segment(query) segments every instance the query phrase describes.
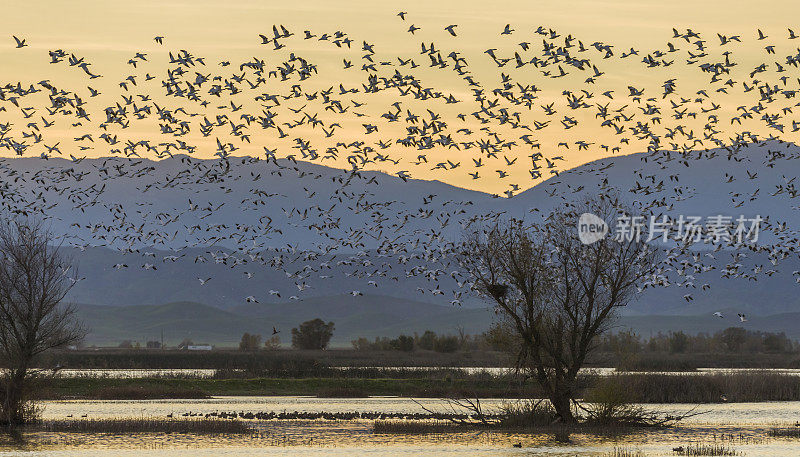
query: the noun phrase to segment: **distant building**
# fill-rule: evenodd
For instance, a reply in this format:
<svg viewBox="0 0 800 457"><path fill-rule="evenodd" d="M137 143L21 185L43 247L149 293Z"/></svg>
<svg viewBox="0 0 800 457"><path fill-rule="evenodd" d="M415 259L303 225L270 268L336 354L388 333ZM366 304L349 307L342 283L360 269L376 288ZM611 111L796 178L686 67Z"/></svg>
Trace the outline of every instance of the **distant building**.
<svg viewBox="0 0 800 457"><path fill-rule="evenodd" d="M187 348L186 349L190 351L210 351L214 348L210 345L189 345L185 347Z"/></svg>

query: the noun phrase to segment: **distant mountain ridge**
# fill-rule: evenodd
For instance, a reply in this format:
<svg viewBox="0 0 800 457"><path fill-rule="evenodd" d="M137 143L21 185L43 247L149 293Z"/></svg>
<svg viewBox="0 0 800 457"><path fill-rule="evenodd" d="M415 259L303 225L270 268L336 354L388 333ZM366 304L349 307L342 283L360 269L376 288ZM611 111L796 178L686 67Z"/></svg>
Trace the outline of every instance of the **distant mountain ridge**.
<svg viewBox="0 0 800 457"><path fill-rule="evenodd" d="M613 190L630 203L655 203L664 214L709 215L765 215L774 223L785 222L791 231L800 228L799 203L792 178L800 175L800 146L771 142L743 147L734 152L718 149L707 152L675 153L657 155L641 153L603 158L563 172L509 199L456 187L437 181L407 180L375 171L361 171L355 178L350 172L311 163L280 160L277 165L264 161L233 159L224 168L219 160L200 160L177 155L157 162L144 159L121 176L112 177L115 165L130 163L125 159L85 159L78 163L56 158L45 160L32 158L0 159L0 175L6 207L28 212L38 207L47 214L55 232L69 235L73 244L129 246L114 238L115 230L140 230L142 239L133 244L164 249L179 249L196 243L237 249L241 236L228 237L245 226L269 228L256 239L264 248L293 246L311 250L331 244L331 238L353 235L352 229L362 231L366 249L377 247L381 239L370 239L379 216L388 235L391 222L399 222L409 215L398 233L403 241L432 229L451 241L461 235L459 223L479 214L498 213L516 217L535 217L567 202ZM193 166L197 174L210 173L227 177L222 185L183 172ZM213 235L192 227L213 227ZM73 192L59 194L58 187L71 187ZM118 207L126 208L122 227ZM340 221L334 225L324 223L332 218ZM40 186L52 179L57 185ZM358 196L358 202L347 199Z"/></svg>
<svg viewBox="0 0 800 457"><path fill-rule="evenodd" d="M118 159L86 159L78 163L57 159L0 159L0 186L4 210L45 211L53 232L68 236L67 248L78 264L81 278L69 299L82 304L126 306L186 302L201 303L230 312L246 308L256 315L264 310L246 306L245 297L253 295L264 307L279 304L312 312L321 297L342 297L352 292L389 297L421 313L420 304L451 307L454 296L439 292L458 288L450 266L431 264L425 268L441 270L435 280L424 274L408 274L426 261L401 258L421 251L425 244L457 240L462 234L464 222L484 214L534 218L568 202L611 190L632 204L650 204L656 212L672 215L763 215L768 221L762 234L765 243L776 241L775 227L785 223L782 244L796 247L800 224L800 204L794 181L800 174L800 146L771 142L731 150L662 154L636 154L604 158L564 172L508 200L438 182L401 179L381 172L363 171L358 175L316 164L281 160L277 165L234 158L228 166L214 160L203 161L179 156L157 162L146 160L123 176L110 178ZM763 271L756 281L719 278L724 265L733 261L724 249L710 261L715 270L683 279L684 285L646 291L623 312L628 316L672 315L677 316L708 315L717 309L737 308L755 317L800 311L799 286L792 272L800 270L796 252L775 266L765 253L751 253L739 262L743 269ZM192 165L207 173L227 173L225 182L212 182L182 172ZM473 296L458 299L468 309L487 305ZM273 265L273 248L292 253ZM261 260L247 258L254 252L266 253ZM122 240L119 233L139 233L131 239ZM337 261L353 257L349 265L337 265Z"/></svg>

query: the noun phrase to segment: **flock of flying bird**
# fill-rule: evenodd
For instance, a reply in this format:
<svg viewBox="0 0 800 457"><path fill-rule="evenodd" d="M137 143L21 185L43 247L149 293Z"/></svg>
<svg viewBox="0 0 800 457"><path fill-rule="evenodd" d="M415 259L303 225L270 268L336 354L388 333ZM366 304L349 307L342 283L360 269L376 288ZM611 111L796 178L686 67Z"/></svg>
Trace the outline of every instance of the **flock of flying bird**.
<svg viewBox="0 0 800 457"><path fill-rule="evenodd" d="M213 61L183 49L161 52L169 37L154 37L154 51L138 51L127 60L129 75L104 74L85 57L63 49L48 50L49 64L82 80L81 88L59 83L55 71L43 79L6 82L0 87L0 152L37 161L33 169L22 169L12 158L0 160L0 212L68 221L72 230L63 239L81 250L100 245L143 256L141 265L118 263L109 268L157 271L160 263L183 260L243 268L252 263L282 271L296 283L296 293L267 288L241 298L248 303L270 298L299 300L315 281L337 278L327 275L333 262L370 288L384 281L424 278L431 286L419 290L460 304L470 280L450 260L459 242L448 235L503 217L503 211L474 214L471 201L442 201L436 194L425 195L416 207L380 198L387 177L368 171L386 169L413 188L416 171L448 182L460 177L508 184L504 194L509 198L562 172L563 162L582 163L581 153L599 157L620 153L647 152L644 160L659 164L676 161L688 167L705 154L721 154L736 162L742 149L762 147L764 167L785 156L786 137L800 131L800 121L794 120L800 81L800 42L791 28L782 35L706 35L676 28L659 49L620 49L601 41L589 42L544 26L524 31L509 24L496 32L500 43L474 56L458 50L461 30L457 24L443 26L444 37L431 42L405 11L397 19L419 51L409 55L388 55L372 42L353 38L344 31L315 32L278 25L254 38L254 57L240 62ZM710 270L702 259L714 256L681 244L669 249L664 264L648 285L674 285L695 288L692 275ZM635 188L620 189L604 181L605 191L622 193L644 202L642 209L657 213L670 205L659 193L679 185L680 174L660 178L638 175ZM799 251L797 233L774 219L768 226L777 241L746 247L768 255L773 264ZM724 277L756 279L759 272L743 269L741 247L722 271ZM205 254L186 260L179 250L158 260L148 247L209 247ZM309 46L320 46L342 57L317 63L301 55ZM299 230L313 234L316 242L278 245L272 241ZM747 42L758 44L754 65L735 59ZM287 195L275 190L277 181L301 183L303 195ZM203 198L212 195L247 195L237 205ZM613 71L643 75L634 82L621 84ZM780 193L796 196L793 179L780 183ZM27 38L14 36L12 46L29 53ZM164 209L135 196L152 194L163 200ZM345 169L329 172L302 162L334 165ZM247 224L236 215L252 212L264 215ZM159 67L154 55L167 54L166 66ZM569 202L571 196L552 192L549 197ZM127 191L111 195L112 181ZM175 202L180 190L195 197ZM348 223L352 214L362 215L359 225ZM212 278L203 276L195 285L204 287ZM281 221L273 210L281 207ZM657 81L655 90L645 81Z"/></svg>

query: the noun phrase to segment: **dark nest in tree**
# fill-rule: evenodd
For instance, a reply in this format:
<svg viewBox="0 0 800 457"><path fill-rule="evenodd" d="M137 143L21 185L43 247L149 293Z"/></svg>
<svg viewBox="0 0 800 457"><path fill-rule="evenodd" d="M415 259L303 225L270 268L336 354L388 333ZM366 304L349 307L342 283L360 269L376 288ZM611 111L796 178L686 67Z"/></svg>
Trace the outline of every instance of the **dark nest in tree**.
<svg viewBox="0 0 800 457"><path fill-rule="evenodd" d="M486 290L492 297L497 299L501 299L505 297L508 291L508 286L504 284L500 284L494 283L495 284L490 284L486 286Z"/></svg>

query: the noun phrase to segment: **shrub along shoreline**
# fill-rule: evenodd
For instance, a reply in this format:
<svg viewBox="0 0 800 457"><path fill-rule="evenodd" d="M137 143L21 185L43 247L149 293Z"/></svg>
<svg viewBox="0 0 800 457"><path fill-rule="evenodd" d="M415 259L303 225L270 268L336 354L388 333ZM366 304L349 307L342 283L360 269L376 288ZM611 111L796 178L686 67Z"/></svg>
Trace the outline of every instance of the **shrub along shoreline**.
<svg viewBox="0 0 800 457"><path fill-rule="evenodd" d="M179 398L206 398L212 396L316 396L330 398L341 398L375 396L392 396L426 398L542 398L542 391L532 382L523 382L514 376L496 376L485 373L456 375L433 372L412 377L315 377L293 378L261 377L225 379L205 378L121 378L99 377L53 378L37 390L39 400L69 399L132 400ZM618 384L628 397L624 400L634 403L708 403L776 401L800 401L800 377L788 374L754 371L741 373L719 373L703 375L651 373L625 373L604 377L596 375L583 375L579 377L575 396L582 398L601 386L606 388L609 383Z"/></svg>

